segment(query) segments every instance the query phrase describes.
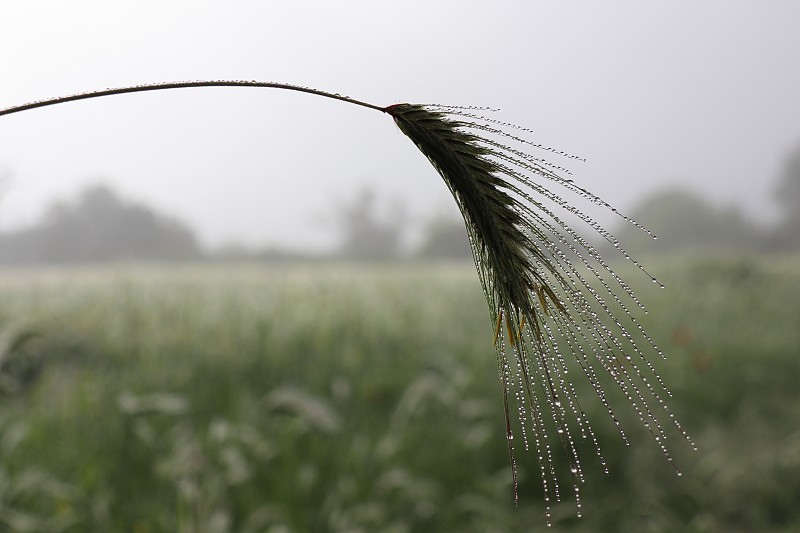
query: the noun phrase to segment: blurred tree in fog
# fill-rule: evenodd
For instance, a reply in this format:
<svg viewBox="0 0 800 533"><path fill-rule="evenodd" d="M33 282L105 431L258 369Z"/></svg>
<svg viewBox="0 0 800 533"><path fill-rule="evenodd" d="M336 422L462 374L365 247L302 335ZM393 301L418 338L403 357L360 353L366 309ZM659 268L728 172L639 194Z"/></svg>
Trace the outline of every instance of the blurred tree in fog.
<svg viewBox="0 0 800 533"><path fill-rule="evenodd" d="M418 257L425 258L466 260L472 258L472 253L463 220L452 217L437 216L429 221L423 231L423 241L417 252Z"/></svg>
<svg viewBox="0 0 800 533"><path fill-rule="evenodd" d="M788 249L795 250L800 249L800 145L786 161L776 193L781 212L781 219L773 235L771 246L776 249Z"/></svg>
<svg viewBox="0 0 800 533"><path fill-rule="evenodd" d="M31 228L11 233L0 235L0 262L7 264L36 263L47 262L60 263L103 262L125 260L181 260L198 258L200 254L195 237L189 229L177 221L157 214L147 207L123 201L108 186L96 185L85 189L74 203L59 202L51 206L40 224Z"/></svg>
<svg viewBox="0 0 800 533"><path fill-rule="evenodd" d="M668 190L656 194L647 199L632 213L631 217L652 231L659 239L654 241L649 235L626 223L616 234L625 249L631 252L666 252L680 250L745 250L759 247L759 231L745 219L737 208L731 207L721 208L713 205L694 193L683 190Z"/></svg>
<svg viewBox="0 0 800 533"><path fill-rule="evenodd" d="M382 217L377 216L377 198L375 192L370 189L362 189L356 199L349 205L341 206L337 218L340 232L340 254L344 257L363 260L377 260L397 257L400 252L403 233L403 226L404 218L402 214L402 208L396 204L388 216Z"/></svg>

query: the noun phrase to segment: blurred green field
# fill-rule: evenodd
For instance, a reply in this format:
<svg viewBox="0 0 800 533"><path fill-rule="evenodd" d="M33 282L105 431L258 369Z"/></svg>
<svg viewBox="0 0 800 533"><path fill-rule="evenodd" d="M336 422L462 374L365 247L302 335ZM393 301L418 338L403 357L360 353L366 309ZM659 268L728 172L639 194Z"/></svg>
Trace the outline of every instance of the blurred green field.
<svg viewBox="0 0 800 533"><path fill-rule="evenodd" d="M675 395L670 404L697 443L697 453L677 437L669 444L684 475L677 477L631 409L617 408L634 445L625 447L587 382L576 382L609 463L610 475L601 474L590 443L585 443L587 481L583 489L583 518L577 518L571 499L553 507L554 527L546 528L535 455L520 452L521 502L514 508L500 394L486 305L472 266L443 264L384 266L312 265L272 267L248 265L138 266L98 269L2 271L0 285L0 531L266 532L559 531L800 531L800 262L799 258L655 257L643 260L668 287L660 291L647 278L630 273L650 311L640 319L669 359L655 362Z"/></svg>

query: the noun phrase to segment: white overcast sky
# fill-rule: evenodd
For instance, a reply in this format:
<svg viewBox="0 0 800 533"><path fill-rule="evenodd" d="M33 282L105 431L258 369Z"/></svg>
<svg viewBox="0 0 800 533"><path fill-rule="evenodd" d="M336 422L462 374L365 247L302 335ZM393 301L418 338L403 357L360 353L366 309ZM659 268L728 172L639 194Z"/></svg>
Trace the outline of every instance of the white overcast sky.
<svg viewBox="0 0 800 533"><path fill-rule="evenodd" d="M43 98L109 87L174 80L235 79L288 82L346 94L381 106L401 101L483 105L502 108L501 118L534 129L537 140L586 157L588 162L573 167L574 179L623 210L632 208L641 196L671 186L687 186L720 203L742 205L753 217L768 212L783 160L800 145L800 0L508 1L175 1L1 0L0 5L0 109ZM430 166L385 115L327 99L275 90L214 88L117 96L40 109L0 118L0 230L35 222L51 199L69 197L86 184L104 181L131 199L144 201L191 224L209 246L232 240L254 245L327 246L333 240L332 213L365 186L406 205L409 214L422 217L453 209L446 188Z"/></svg>

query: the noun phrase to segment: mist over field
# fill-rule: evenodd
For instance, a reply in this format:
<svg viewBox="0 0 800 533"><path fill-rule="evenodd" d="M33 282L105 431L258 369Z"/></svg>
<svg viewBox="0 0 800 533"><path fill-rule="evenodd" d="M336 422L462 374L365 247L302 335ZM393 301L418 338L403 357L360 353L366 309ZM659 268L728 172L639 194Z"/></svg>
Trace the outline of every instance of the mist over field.
<svg viewBox="0 0 800 533"><path fill-rule="evenodd" d="M572 162L547 153L541 155L573 170L576 181L628 214L648 196L669 188L687 189L717 207L734 206L756 224L770 224L778 218L775 190L786 160L800 144L800 72L795 66L800 47L796 30L800 7L794 0L758 4L747 1L673 2L502 2L489 9L482 2L337 2L335 6L314 1L220 4L212 2L139 2L135 9L84 0L77 2L4 3L0 8L0 55L5 83L0 94L0 108L87 90L172 80L240 79L287 82L345 94L380 105L408 102L487 106L502 110L490 116L532 129L535 141L587 158L587 163ZM249 247L329 252L337 245L332 215L367 189L404 206L409 232L419 231L418 222L438 215L458 217L439 177L385 116L304 95L269 90L216 88L111 97L33 111L0 119L0 230L33 225L54 200L72 197L88 185L103 182L126 198L146 203L194 228L201 246L214 249L234 242ZM614 224L614 218L599 212L603 225Z"/></svg>

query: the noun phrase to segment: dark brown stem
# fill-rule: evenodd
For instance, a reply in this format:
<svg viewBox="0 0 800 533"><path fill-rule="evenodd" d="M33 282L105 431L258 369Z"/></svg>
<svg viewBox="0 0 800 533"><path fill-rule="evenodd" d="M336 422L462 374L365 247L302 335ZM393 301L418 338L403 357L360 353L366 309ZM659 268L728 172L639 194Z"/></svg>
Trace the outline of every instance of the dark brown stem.
<svg viewBox="0 0 800 533"><path fill-rule="evenodd" d="M48 99L11 107L0 110L0 116L6 115L37 108L80 100L120 94L160 90L203 87L250 87L283 89L312 94L338 100L383 112L387 112L385 108L347 97L342 95L304 87L281 83L238 80L215 80L207 81L169 82L162 83L107 89Z"/></svg>

